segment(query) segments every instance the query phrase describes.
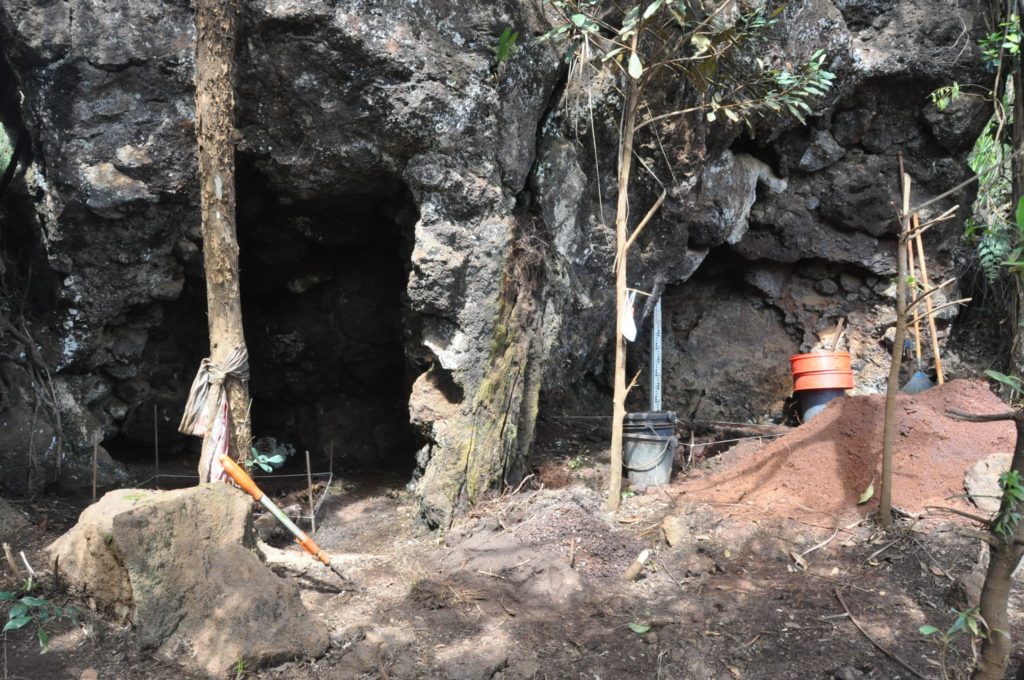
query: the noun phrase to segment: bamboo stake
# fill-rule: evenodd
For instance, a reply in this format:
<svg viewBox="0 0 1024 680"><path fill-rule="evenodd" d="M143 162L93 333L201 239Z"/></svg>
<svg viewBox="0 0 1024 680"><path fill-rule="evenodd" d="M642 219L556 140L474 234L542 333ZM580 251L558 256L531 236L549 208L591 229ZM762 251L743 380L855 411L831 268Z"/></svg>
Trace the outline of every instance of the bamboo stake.
<svg viewBox="0 0 1024 680"><path fill-rule="evenodd" d="M922 361L922 350L920 321L915 311L916 305L912 305L907 311L908 315L913 314L914 333L915 343L915 359L919 369ZM908 276L914 277L915 268L914 251L914 246L911 240L907 240L906 244L908 265Z"/></svg>
<svg viewBox="0 0 1024 680"><path fill-rule="evenodd" d="M829 351L835 352L837 349L841 339L845 322L845 317L840 317L835 330L835 333L830 346Z"/></svg>
<svg viewBox="0 0 1024 680"><path fill-rule="evenodd" d="M155 466L155 479L157 488L159 488L160 475L159 464L159 451L158 428L158 407L155 403L153 411L154 413L154 444Z"/></svg>
<svg viewBox="0 0 1024 680"><path fill-rule="evenodd" d="M644 570L646 561L650 558L650 550L644 549L623 573L622 578L629 582L635 581Z"/></svg>
<svg viewBox="0 0 1024 680"><path fill-rule="evenodd" d="M18 564L17 563L12 550L9 544L5 542L2 545L6 560L13 576L18 580L23 580L24 576Z"/></svg>
<svg viewBox="0 0 1024 680"><path fill-rule="evenodd" d="M309 450L305 450L305 457L307 476L308 494L310 510L311 528L311 533L316 534L315 512L314 495L312 481Z"/></svg>
<svg viewBox="0 0 1024 680"><path fill-rule="evenodd" d="M936 370L937 383L941 386L944 382L944 377L939 350L932 298L925 298L926 309L932 348ZM922 238L920 232L915 235L914 241L916 245L922 282L926 290L930 287ZM919 219L917 213L912 217L914 225L918 223Z"/></svg>
<svg viewBox="0 0 1024 680"><path fill-rule="evenodd" d="M95 502L97 494L97 462L98 454L99 436L98 432L94 439L94 444L92 458L92 501Z"/></svg>

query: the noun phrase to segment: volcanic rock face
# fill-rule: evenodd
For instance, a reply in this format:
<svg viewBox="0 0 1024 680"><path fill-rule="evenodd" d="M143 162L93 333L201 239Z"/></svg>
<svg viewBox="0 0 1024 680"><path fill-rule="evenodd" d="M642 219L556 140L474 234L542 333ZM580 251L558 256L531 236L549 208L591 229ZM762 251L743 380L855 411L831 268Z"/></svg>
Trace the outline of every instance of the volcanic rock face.
<svg viewBox="0 0 1024 680"><path fill-rule="evenodd" d="M610 82L567 77L557 49L534 38L550 27L542 3L524 0L485 3L444 0L328 3L258 0L244 5L238 44L237 123L243 298L252 363L255 428L320 452L336 441L340 460L362 465L410 459L416 447L426 468L420 487L426 519L442 524L457 503L522 474L542 386L552 403L589 373L601 379L613 322L610 279L618 102ZM57 389L75 404L78 425L61 433L69 456L90 448L93 440L149 445L154 428L168 446L188 385L206 346L195 172L192 88L194 33L189 2L105 2L18 0L0 7L5 76L16 76L35 153L5 223L20 225L22 282L32 261L28 317ZM756 139L693 116L647 132L638 148L667 188L669 198L631 256L631 286L671 290L683 319L708 301L686 283L713 249L759 282L780 281L818 261L828 274L810 282L815 298L794 297L786 285L716 287L726 318L752 304L778 355L816 343L819 330L833 324L839 297L851 315L885 302L868 284L846 291L854 279L880 281L894 272L891 204L897 197L895 151L901 148L923 200L965 177L963 157L988 111L967 101L938 114L925 97L942 84L984 82L973 40L978 10L945 0L883 4L807 0L789 5L763 57L795 63L824 48L838 84L804 125L776 118L755 122ZM21 434L9 447L25 458L31 438L36 475L2 476L8 489L40 488L55 465L53 410L4 401ZM788 387L779 370L769 368L764 389L752 397L735 377L702 385L727 412L767 412ZM507 62L496 64L492 50L505 26L520 31L519 47ZM661 188L640 172L632 203L640 215ZM666 403L694 388L684 369L667 383ZM929 237L938 279L949 230ZM5 383L32 392L27 359ZM659 106L677 106L692 94L668 87ZM714 308L707 308L708 337L725 343ZM936 206L970 205L966 193Z"/></svg>

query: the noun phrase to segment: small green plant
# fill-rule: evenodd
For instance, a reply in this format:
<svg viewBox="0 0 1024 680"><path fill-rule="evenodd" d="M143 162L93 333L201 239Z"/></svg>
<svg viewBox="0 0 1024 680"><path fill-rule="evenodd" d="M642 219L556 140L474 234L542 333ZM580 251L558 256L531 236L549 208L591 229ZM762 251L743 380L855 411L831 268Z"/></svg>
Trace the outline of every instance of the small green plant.
<svg viewBox="0 0 1024 680"><path fill-rule="evenodd" d="M985 371L985 375L994 380L1010 388L1010 401L1012 402L1015 395L1019 395L1024 393L1024 386L1019 378L1004 374L998 371L989 369Z"/></svg>
<svg viewBox="0 0 1024 680"><path fill-rule="evenodd" d="M961 94L959 82L954 81L951 85L938 88L929 95L930 99L939 111L944 111L952 102L958 100Z"/></svg>
<svg viewBox="0 0 1024 680"><path fill-rule="evenodd" d="M953 644L958 637L966 634L970 636L971 647L973 655L977 657L976 642L987 636L987 625L981 616L977 607L973 607L961 611L950 610L958 616L953 624L944 632L940 629L932 625L923 625L919 629L920 634L932 640L939 646L940 654L940 664L943 679L950 678L948 659L949 660L950 653L957 654Z"/></svg>
<svg viewBox="0 0 1024 680"><path fill-rule="evenodd" d="M1000 508L993 521L993 531L1000 536L1007 542L1012 541L1015 528L1021 517L1017 511L1018 503L1024 499L1024 486L1019 472L1011 469L1001 474L998 481L1002 494Z"/></svg>
<svg viewBox="0 0 1024 680"><path fill-rule="evenodd" d="M282 465L286 458L280 454L268 455L260 453L255 447L251 447L251 457L244 462L245 466L250 469L254 466L258 466L265 472L271 472Z"/></svg>
<svg viewBox="0 0 1024 680"><path fill-rule="evenodd" d="M631 489L621 492L621 496L622 500L624 500L635 497L637 495L635 491Z"/></svg>
<svg viewBox="0 0 1024 680"><path fill-rule="evenodd" d="M20 592L0 591L0 602L12 602L11 607L8 613L8 621L1 631L5 632L21 629L32 623L35 627L42 653L47 652L49 636L45 629L47 624L62 619L66 619L76 624L78 611L75 607L61 607L44 598L25 595L19 598ZM25 588L31 589L30 581Z"/></svg>
<svg viewBox="0 0 1024 680"><path fill-rule="evenodd" d="M583 467L586 463L586 459L582 455L578 455L569 460L568 465L569 469L573 471L577 470Z"/></svg>
<svg viewBox="0 0 1024 680"><path fill-rule="evenodd" d="M248 672L247 666L244 658L239 658L236 662L234 667L235 675L236 680L239 680L245 676Z"/></svg>
<svg viewBox="0 0 1024 680"><path fill-rule="evenodd" d="M520 34L509 27L505 27L499 38L497 46L491 49L495 56L495 62L499 65L507 61L518 48L517 41Z"/></svg>

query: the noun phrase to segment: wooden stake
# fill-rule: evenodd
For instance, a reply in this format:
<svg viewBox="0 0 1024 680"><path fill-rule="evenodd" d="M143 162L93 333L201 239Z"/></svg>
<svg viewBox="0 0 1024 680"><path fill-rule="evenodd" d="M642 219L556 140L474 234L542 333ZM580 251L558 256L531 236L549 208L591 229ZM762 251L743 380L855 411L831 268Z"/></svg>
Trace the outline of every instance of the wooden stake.
<svg viewBox="0 0 1024 680"><path fill-rule="evenodd" d="M97 494L97 460L98 456L99 434L97 434L94 439L94 443L92 459L92 501L95 502Z"/></svg>
<svg viewBox="0 0 1024 680"><path fill-rule="evenodd" d="M836 327L834 335L830 347L830 351L835 352L837 349L841 339L845 322L845 317L840 317Z"/></svg>
<svg viewBox="0 0 1024 680"><path fill-rule="evenodd" d="M8 543L4 542L2 545L6 560L13 576L18 580L24 580L24 575L17 563L16 559L10 546Z"/></svg>
<svg viewBox="0 0 1024 680"><path fill-rule="evenodd" d="M944 383L944 379L936 329L933 304L930 295L925 300L932 349L935 363L937 382L940 386ZM930 285L923 245L923 240L919 232L914 238L918 255L918 261L921 273L922 284L926 290L930 289ZM915 226L919 219L917 213L912 218Z"/></svg>
<svg viewBox="0 0 1024 680"><path fill-rule="evenodd" d="M915 353L914 357L918 365L921 366L922 354L921 331L919 317L914 313L915 305L907 310L908 315L913 314L915 349ZM914 253L914 246L911 240L907 240L906 243L908 266L908 276L913 278L915 270Z"/></svg>
<svg viewBox="0 0 1024 680"><path fill-rule="evenodd" d="M636 559L624 572L622 576L625 581L635 581L643 571L646 563L650 556L650 550L645 549L638 555Z"/></svg>
<svg viewBox="0 0 1024 680"><path fill-rule="evenodd" d="M159 468L159 452L158 429L158 408L157 404L154 404L154 418L153 422L154 426L154 444L155 466L155 479L157 488L159 488L160 469Z"/></svg>
<svg viewBox="0 0 1024 680"><path fill-rule="evenodd" d="M311 528L311 533L315 534L316 532L314 494L312 482L309 450L305 450L305 455L308 489L308 494L310 510Z"/></svg>

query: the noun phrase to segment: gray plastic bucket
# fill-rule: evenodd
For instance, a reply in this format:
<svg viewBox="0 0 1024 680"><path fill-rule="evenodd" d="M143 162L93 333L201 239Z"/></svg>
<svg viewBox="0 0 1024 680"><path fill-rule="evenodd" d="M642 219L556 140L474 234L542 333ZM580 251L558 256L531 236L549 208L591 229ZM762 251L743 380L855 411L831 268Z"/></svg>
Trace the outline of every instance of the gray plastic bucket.
<svg viewBox="0 0 1024 680"><path fill-rule="evenodd" d="M677 445L676 436L665 437L631 433L623 433L623 464L627 471L627 477L633 487L641 490L649 486L659 486L669 483Z"/></svg>
<svg viewBox="0 0 1024 680"><path fill-rule="evenodd" d="M640 489L667 484L670 480L678 440L674 437L677 414L668 410L655 412L639 412L626 414L623 423L623 464L627 471L627 477L633 487Z"/></svg>
<svg viewBox="0 0 1024 680"><path fill-rule="evenodd" d="M845 395L845 389L826 389L802 390L798 392L801 406L802 418L803 422L807 422L823 410L828 403L834 399Z"/></svg>

